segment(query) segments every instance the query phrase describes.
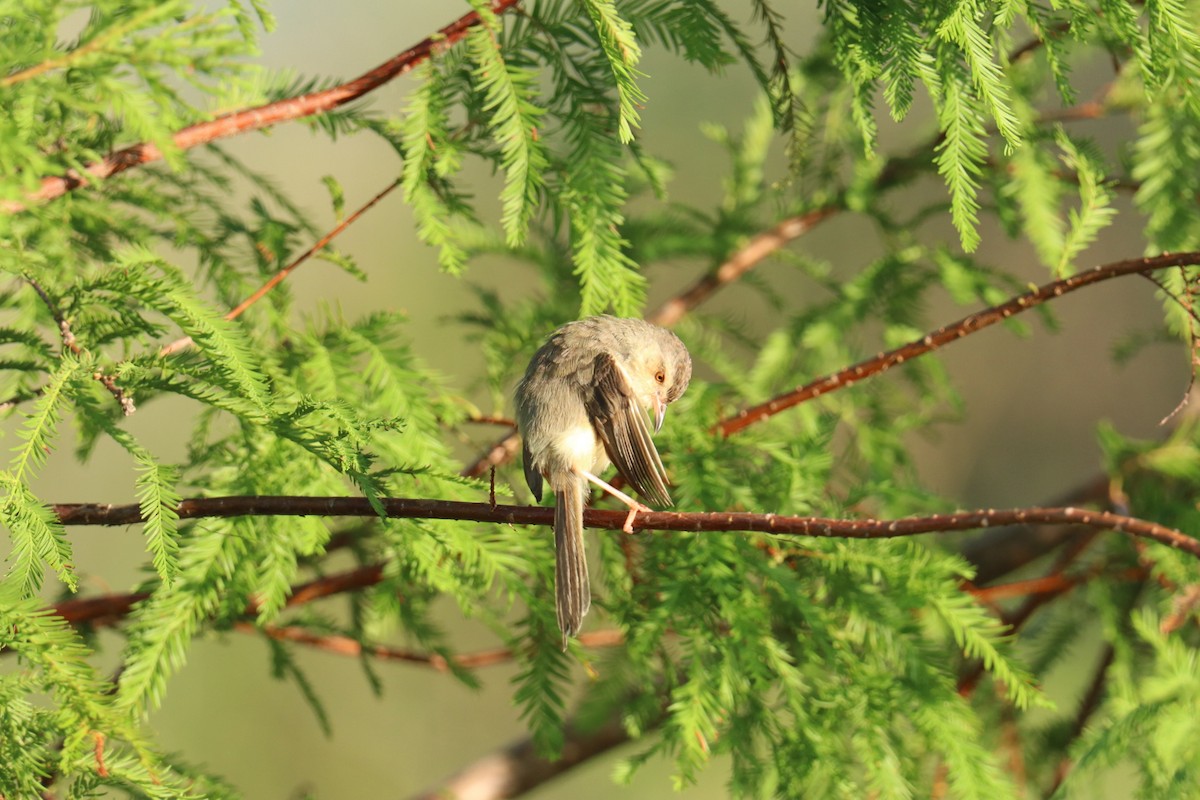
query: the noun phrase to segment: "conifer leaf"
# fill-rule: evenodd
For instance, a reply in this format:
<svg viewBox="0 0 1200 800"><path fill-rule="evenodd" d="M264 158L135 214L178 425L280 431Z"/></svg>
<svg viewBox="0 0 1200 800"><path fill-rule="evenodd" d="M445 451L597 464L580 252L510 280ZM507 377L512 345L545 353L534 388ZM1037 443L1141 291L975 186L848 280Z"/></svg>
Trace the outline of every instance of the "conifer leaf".
<svg viewBox="0 0 1200 800"><path fill-rule="evenodd" d="M582 0L596 29L599 42L610 64L618 96L618 132L621 142L628 143L634 139L633 131L639 124L638 107L648 99L637 84L638 73L636 68L641 56L641 49L636 40L633 29L629 22L622 18L612 0Z"/></svg>
<svg viewBox="0 0 1200 800"><path fill-rule="evenodd" d="M505 57L499 41L500 23L485 3L476 3L476 9L486 24L472 28L467 37L467 44L475 69L473 75L484 98L482 108L487 113L493 138L500 151L499 163L506 176L504 189L501 194L502 212L501 220L509 246L516 247L523 243L544 183L543 173L548 164L545 146L539 135L539 123L545 111L536 104L535 74L528 68L510 63Z"/></svg>

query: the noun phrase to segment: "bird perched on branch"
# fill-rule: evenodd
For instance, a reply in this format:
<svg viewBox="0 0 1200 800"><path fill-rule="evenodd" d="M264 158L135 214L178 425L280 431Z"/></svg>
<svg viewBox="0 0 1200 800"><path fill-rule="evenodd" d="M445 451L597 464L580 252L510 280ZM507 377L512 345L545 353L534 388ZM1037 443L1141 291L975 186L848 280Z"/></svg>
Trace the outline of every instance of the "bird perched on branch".
<svg viewBox="0 0 1200 800"><path fill-rule="evenodd" d="M544 480L555 494L556 510L554 524L556 555L555 585L557 617L565 648L568 637L577 634L590 607L590 590L583 538L583 512L589 481L630 508L623 530L632 533L637 512L651 510L597 476L611 463L642 498L661 506L671 506L666 473L652 439L647 414L652 416L654 433L662 427L667 405L681 397L691 378L691 357L676 334L642 320L597 316L566 324L557 330L535 354L515 392L517 420L523 439L524 474L536 500L541 501Z"/></svg>

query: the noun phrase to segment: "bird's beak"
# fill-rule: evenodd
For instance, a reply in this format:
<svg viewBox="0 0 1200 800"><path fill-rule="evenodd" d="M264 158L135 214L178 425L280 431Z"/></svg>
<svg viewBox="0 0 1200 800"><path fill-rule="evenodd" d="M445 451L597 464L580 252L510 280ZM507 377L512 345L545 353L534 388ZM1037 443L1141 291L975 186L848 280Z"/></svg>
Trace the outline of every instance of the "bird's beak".
<svg viewBox="0 0 1200 800"><path fill-rule="evenodd" d="M654 393L653 398L654 424L654 430L657 435L662 426L665 418L666 408L666 403L658 393Z"/></svg>

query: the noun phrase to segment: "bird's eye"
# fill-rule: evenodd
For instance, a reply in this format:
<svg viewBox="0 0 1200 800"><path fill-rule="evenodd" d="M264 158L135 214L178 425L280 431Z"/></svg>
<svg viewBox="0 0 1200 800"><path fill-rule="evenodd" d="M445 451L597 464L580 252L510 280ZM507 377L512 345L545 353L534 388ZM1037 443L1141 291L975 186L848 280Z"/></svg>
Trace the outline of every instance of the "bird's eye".
<svg viewBox="0 0 1200 800"><path fill-rule="evenodd" d="M655 380L661 384L665 382L665 374L663 370L660 370L655 373Z"/></svg>

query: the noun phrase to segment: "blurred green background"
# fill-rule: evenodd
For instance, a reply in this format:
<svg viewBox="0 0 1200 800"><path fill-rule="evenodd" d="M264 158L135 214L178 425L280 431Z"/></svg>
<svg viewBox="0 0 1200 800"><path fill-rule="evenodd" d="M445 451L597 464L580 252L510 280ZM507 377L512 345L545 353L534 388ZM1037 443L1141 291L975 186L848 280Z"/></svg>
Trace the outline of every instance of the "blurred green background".
<svg viewBox="0 0 1200 800"><path fill-rule="evenodd" d="M407 796L524 732L509 698L511 667L482 670L483 691L474 692L429 669L388 663L377 665L386 689L382 700L372 695L356 661L321 652L299 654L329 712L334 735L327 739L293 686L269 679L269 648L249 635L230 633L210 636L193 648L187 667L172 679L165 706L150 719L164 749L184 751L230 779L251 798ZM914 444L927 484L964 507L1038 504L1084 482L1099 471L1096 423L1110 419L1123 433L1150 437L1187 388L1188 360L1183 347L1150 347L1125 366L1114 366L1110 350L1124 332L1151 327L1162 317L1150 283L1128 279L1107 282L1052 304L1062 330L1054 334L1036 320L1028 340L997 327L939 352L966 403L965 418ZM487 412L511 414L511 407L492 408L479 383L483 363L450 319L473 302L462 281L439 273L433 253L417 242L410 213L394 192L340 238L335 246L354 255L371 280L361 284L331 265L311 260L288 280L300 315L333 303L350 317L378 308L406 310L415 351ZM465 12L466 4L414 2L330 4L299 0L272 3L280 26L264 40L263 66L307 76L350 78L389 58ZM702 134L701 123L716 122L738 129L757 93L747 71L736 65L718 80L651 47L642 65L648 97L640 138L647 150L674 163L671 194L703 208L718 204L727 163L721 148ZM361 134L331 142L296 123L227 144L237 155L273 178L323 229L334 223L321 177L332 174L344 185L350 210L390 183L400 166L382 143ZM73 530L85 593L125 589L137 578L130 565L141 562L144 542L130 530L89 528ZM97 469L117 452L101 448L90 465L75 465L65 450L52 459L38 492L53 501L129 502L134 492L127 471ZM646 769L623 791L609 780L618 751L541 788L535 797L664 797L671 787L666 764ZM792 246L833 264L840 274L852 274L877 253L858 221L848 216L824 224ZM995 227L983 227L982 259L1037 284L1050 279L1027 245L1006 240ZM188 433L171 404L149 404L131 420L136 434L159 443L158 454L171 459ZM1140 255L1136 216L1123 214L1081 261L1088 264ZM765 331L778 321L753 292L733 286L705 306ZM475 264L465 279L509 293L534 290L526 268L492 258ZM710 264L678 263L650 268L651 307L692 283ZM881 150L924 142L932 129L920 99L916 112L900 127L881 115ZM796 308L816 289L796 272L767 262L758 271ZM801 54L821 14L814 4L797 4L786 24ZM401 79L368 96L365 102L383 114L400 113L410 82ZM1128 134L1127 122L1105 121L1080 127L1110 148ZM942 298L925 311L929 329L971 312ZM718 764L684 798L723 797L723 770ZM447 607L443 622L465 645L487 642ZM929 239L957 243L948 220L927 223ZM473 443L460 443L465 455L496 437L495 429L482 429ZM483 194L495 194L491 176L468 172ZM749 18L747 3L727 3L736 19ZM1081 64L1075 71L1086 87L1087 70L1105 66ZM921 191L944 191L932 180Z"/></svg>

